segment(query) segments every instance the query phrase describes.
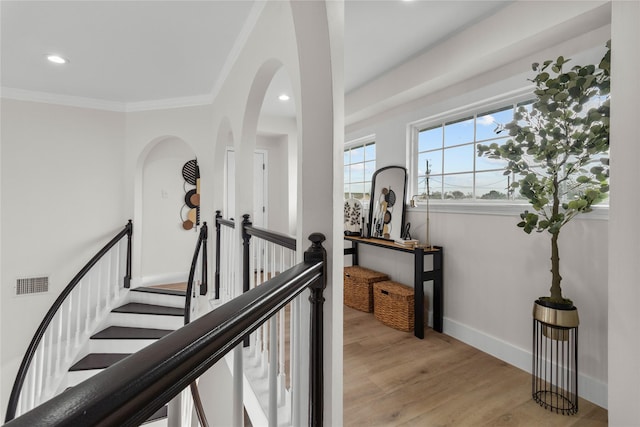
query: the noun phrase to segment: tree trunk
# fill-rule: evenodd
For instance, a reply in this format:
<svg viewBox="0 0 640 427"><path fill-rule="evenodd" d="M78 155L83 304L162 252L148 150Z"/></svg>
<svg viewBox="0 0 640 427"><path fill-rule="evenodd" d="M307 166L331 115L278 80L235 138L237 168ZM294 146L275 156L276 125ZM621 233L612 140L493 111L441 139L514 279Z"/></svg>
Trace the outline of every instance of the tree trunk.
<svg viewBox="0 0 640 427"><path fill-rule="evenodd" d="M558 239L560 231L559 226L556 233L552 233L551 244L551 264L552 282L550 290L550 301L557 303L563 303L564 301L561 289L561 279L559 268L559 256ZM553 193L552 216L552 220L556 220L558 216L560 203L559 196L559 184L557 175L553 175Z"/></svg>
<svg viewBox="0 0 640 427"><path fill-rule="evenodd" d="M559 267L559 255L558 242L559 232L552 235L551 242L551 264L552 282L550 290L550 298L552 302L562 303L564 300L562 296L561 285L560 285L562 278L560 274Z"/></svg>

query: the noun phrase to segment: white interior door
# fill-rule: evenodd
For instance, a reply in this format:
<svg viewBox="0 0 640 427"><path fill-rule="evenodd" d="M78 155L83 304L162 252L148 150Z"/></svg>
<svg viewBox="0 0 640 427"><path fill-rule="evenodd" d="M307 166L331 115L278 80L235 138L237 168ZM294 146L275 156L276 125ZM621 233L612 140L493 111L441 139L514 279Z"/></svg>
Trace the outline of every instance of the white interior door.
<svg viewBox="0 0 640 427"><path fill-rule="evenodd" d="M267 164L267 153L263 150L257 150L254 154L254 161L253 210L254 208L252 219L253 225L264 228L267 228L268 224L267 215L267 201L266 197L267 191L267 172L266 168Z"/></svg>
<svg viewBox="0 0 640 427"><path fill-rule="evenodd" d="M267 154L266 150L256 150L254 154L253 210L251 220L253 225L264 228L268 228L267 203L268 178L267 167ZM233 149L228 149L226 155L226 173L225 212L222 213L225 218L233 218L240 221L240 218L236 218L235 205L236 198L235 191L236 176L235 159L235 153Z"/></svg>

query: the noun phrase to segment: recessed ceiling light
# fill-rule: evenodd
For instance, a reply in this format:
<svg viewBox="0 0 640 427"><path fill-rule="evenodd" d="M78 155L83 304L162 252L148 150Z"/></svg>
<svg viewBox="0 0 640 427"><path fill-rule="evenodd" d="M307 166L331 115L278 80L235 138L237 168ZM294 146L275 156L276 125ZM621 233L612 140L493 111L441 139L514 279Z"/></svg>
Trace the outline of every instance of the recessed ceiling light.
<svg viewBox="0 0 640 427"><path fill-rule="evenodd" d="M61 56L54 54L47 54L46 56L47 60L53 63L58 64L65 64L69 62L69 60Z"/></svg>
<svg viewBox="0 0 640 427"><path fill-rule="evenodd" d="M287 101L291 98L286 94L282 94L277 98L281 101Z"/></svg>

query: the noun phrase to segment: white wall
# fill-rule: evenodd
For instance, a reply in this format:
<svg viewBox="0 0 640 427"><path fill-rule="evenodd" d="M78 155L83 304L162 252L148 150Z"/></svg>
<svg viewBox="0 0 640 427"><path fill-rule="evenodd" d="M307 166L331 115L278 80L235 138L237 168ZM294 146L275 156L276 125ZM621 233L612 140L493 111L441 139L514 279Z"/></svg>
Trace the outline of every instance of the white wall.
<svg viewBox="0 0 640 427"><path fill-rule="evenodd" d="M187 144L178 138L168 137L158 142L151 150L145 159L142 172L142 220L139 226L142 228L140 247L142 253L141 276L143 283L148 284L186 281L200 226L186 231L181 224L189 209L185 204L185 190L196 188L185 182L182 173L182 168L185 163L195 158L195 154Z"/></svg>
<svg viewBox="0 0 640 427"><path fill-rule="evenodd" d="M57 296L84 264L125 225L128 218L123 212L123 162L124 116L119 113L2 99L1 117L2 125L2 190L2 253L1 278L2 282L1 333L3 343L1 356L2 376L2 398L0 412L4 413L9 393L20 361L32 336L44 315ZM45 294L14 297L14 286L17 278L47 274L50 279L50 291Z"/></svg>
<svg viewBox="0 0 640 427"><path fill-rule="evenodd" d="M268 186L267 202L268 204L268 229L287 234L289 233L289 216L288 169L286 166L288 163L288 137L286 136L259 136L256 141L256 148L267 150L268 158L267 178Z"/></svg>
<svg viewBox="0 0 640 427"><path fill-rule="evenodd" d="M180 159L197 157L201 176L201 222L206 222L212 227L215 214L213 200L216 184L212 179L214 172L213 153L215 140L211 118L212 113L211 106L190 107L130 113L126 114L125 156L124 160L125 192L125 210L134 221L134 241L132 273L134 286L144 283L145 277L165 276L170 280L172 276L166 274L182 272L187 275L197 238L196 233L173 229L176 239L176 249L183 254L188 253L187 257L179 257L170 262L170 270L157 261L153 261L161 248L151 249L147 248L146 241L152 238L153 231L147 227L147 234L143 236L143 219L150 213L144 209L143 202L150 203L152 198L158 203L164 206L157 188L146 193L143 173L147 160L157 145L165 141L181 141L182 148L170 156L173 160L167 160L172 165L164 164L168 168L164 173L169 174L172 170L176 172L175 181L164 174L161 168L155 168L154 179L163 180L168 178L167 185L175 185L182 180L181 171L182 165L178 166ZM165 222L172 222L166 226L158 224L162 229L179 225L179 199L175 199L175 205L167 198ZM174 189L168 196L173 200L181 190ZM143 256L147 258L143 272ZM174 212L173 219L170 219L170 211Z"/></svg>
<svg viewBox="0 0 640 427"><path fill-rule="evenodd" d="M640 171L637 164L640 159L640 147L638 135L637 103L640 98L640 85L637 71L640 67L640 52L638 48L640 37L640 2L615 1L613 5L612 21L611 136L611 206L609 229L609 271L608 275L609 291L608 307L609 325L609 424L616 427L638 425L640 418L640 406L637 401L640 394L640 373L638 358L640 351L640 312L637 307L640 296L638 281L640 274L640 241L637 224L640 207L640 199L637 195L637 185L640 180Z"/></svg>
<svg viewBox="0 0 640 427"><path fill-rule="evenodd" d="M432 206L431 221L431 243L443 246L445 251L444 264L444 332L464 341L526 370L530 369L531 321L532 304L536 298L547 294L550 286L549 235L526 236L517 226L519 209L506 210L507 216L480 214L462 210L450 211ZM499 67L434 90L431 94L373 117L348 126L346 141L375 133L378 168L389 165L407 165L409 151L407 124L527 87L531 63L563 55L572 58L574 63L598 63L605 51L605 43L610 36L610 26L605 25L583 35L564 41L555 41L553 45L533 44L523 50ZM562 230L560 241L564 294L578 306L581 320L579 345L580 391L582 396L602 406L607 406L607 271L608 222L604 219L577 219ZM412 284L412 259L401 254L392 255L366 248L360 264L374 266L402 282ZM412 237L425 240L425 214L423 209L411 209L406 218L412 225ZM457 37L459 51L451 52L456 58L465 56L463 33ZM426 293L431 295L431 285L425 285ZM506 38L510 35L497 32Z"/></svg>

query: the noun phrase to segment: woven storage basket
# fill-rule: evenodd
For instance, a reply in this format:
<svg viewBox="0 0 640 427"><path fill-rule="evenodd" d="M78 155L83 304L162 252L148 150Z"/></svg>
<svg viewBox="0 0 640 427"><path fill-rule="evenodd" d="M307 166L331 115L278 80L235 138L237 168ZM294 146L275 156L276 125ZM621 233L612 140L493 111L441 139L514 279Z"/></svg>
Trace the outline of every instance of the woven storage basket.
<svg viewBox="0 0 640 427"><path fill-rule="evenodd" d="M355 309L366 312L373 312L373 283L388 280L388 276L386 274L358 266L344 267L344 304Z"/></svg>
<svg viewBox="0 0 640 427"><path fill-rule="evenodd" d="M391 281L383 281L374 284L373 290L374 296L374 314L376 318L384 324L400 331L408 332L414 330L414 290L407 286Z"/></svg>

